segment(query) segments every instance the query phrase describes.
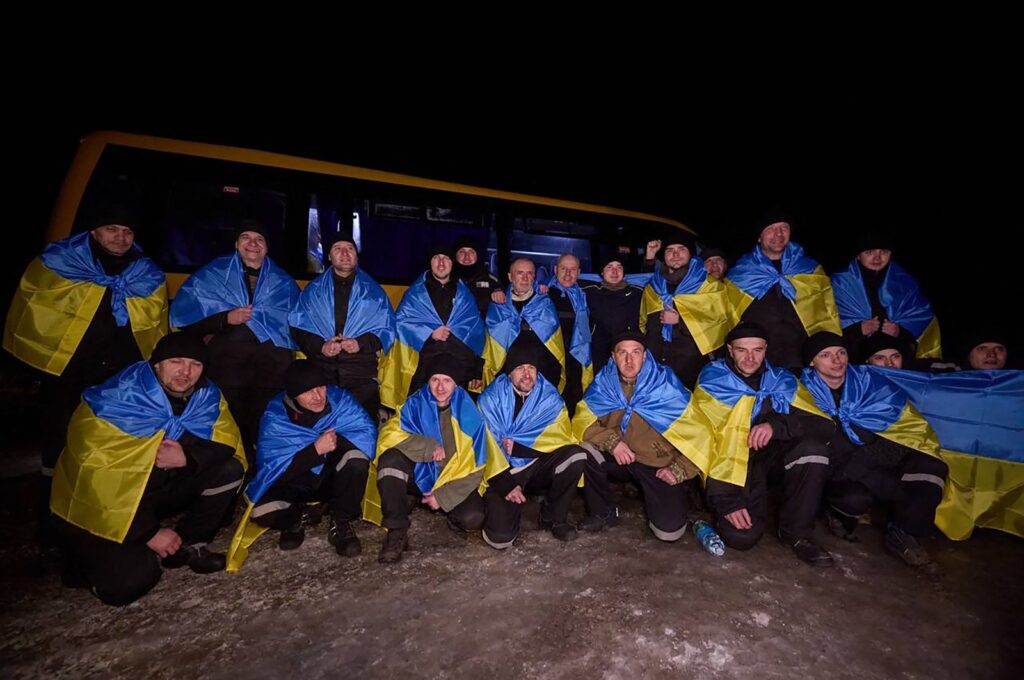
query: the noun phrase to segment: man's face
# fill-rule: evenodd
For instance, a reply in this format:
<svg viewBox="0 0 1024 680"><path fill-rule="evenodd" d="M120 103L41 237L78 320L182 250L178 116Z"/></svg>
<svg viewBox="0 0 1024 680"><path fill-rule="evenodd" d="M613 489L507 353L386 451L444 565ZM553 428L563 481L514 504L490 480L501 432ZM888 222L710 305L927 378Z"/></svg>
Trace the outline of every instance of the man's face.
<svg viewBox="0 0 1024 680"><path fill-rule="evenodd" d="M677 270L685 266L689 263L691 256L689 249L685 245L679 244L670 244L665 247L664 258L666 266L672 270Z"/></svg>
<svg viewBox="0 0 1024 680"><path fill-rule="evenodd" d="M436 254L431 258L430 265L431 271L434 277L441 281L446 281L450 276L453 264L451 259L447 255L441 254Z"/></svg>
<svg viewBox="0 0 1024 680"><path fill-rule="evenodd" d="M871 271L880 271L886 267L889 263L891 258L891 250L885 249L873 249L861 252L858 256L858 260L862 266Z"/></svg>
<svg viewBox="0 0 1024 680"><path fill-rule="evenodd" d="M246 266L256 269L261 267L268 252L268 247L265 239L261 234L251 231L245 231L241 233L236 241L236 249Z"/></svg>
<svg viewBox="0 0 1024 680"><path fill-rule="evenodd" d="M616 345L613 351L613 357L621 377L627 380L632 380L636 378L640 371L645 360L646 354L644 346L640 342L629 340L623 340Z"/></svg>
<svg viewBox="0 0 1024 680"><path fill-rule="evenodd" d="M514 292L519 295L524 295L531 291L535 277L535 266L530 260L518 260L512 263L508 276Z"/></svg>
<svg viewBox="0 0 1024 680"><path fill-rule="evenodd" d="M177 395L183 395L192 390L202 375L203 367L202 363L194 359L182 357L172 357L159 362L153 367L158 380L167 392Z"/></svg>
<svg viewBox="0 0 1024 680"><path fill-rule="evenodd" d="M723 278L727 270L727 266L725 260L720 256L712 256L704 261L705 269L709 276L719 280Z"/></svg>
<svg viewBox="0 0 1024 680"><path fill-rule="evenodd" d="M536 383L537 371L536 367L530 364L521 364L513 369L509 375L510 380L515 388L520 392L524 394L529 394L532 390Z"/></svg>
<svg viewBox="0 0 1024 680"><path fill-rule="evenodd" d="M465 266L469 266L474 265L477 261L477 254L475 249L471 247L461 247L456 253L456 258L459 264Z"/></svg>
<svg viewBox="0 0 1024 680"><path fill-rule="evenodd" d="M775 258L780 257L790 241L791 229L789 224L785 222L776 222L764 228L759 238L759 243L767 256Z"/></svg>
<svg viewBox="0 0 1024 680"><path fill-rule="evenodd" d="M296 398L297 403L304 408L315 413L319 413L323 411L327 403L326 390L326 386L319 386L300 394Z"/></svg>
<svg viewBox="0 0 1024 680"><path fill-rule="evenodd" d="M351 242L345 241L337 241L331 248L329 255L332 265L337 272L341 274L348 274L356 269L358 262L358 256L355 247Z"/></svg>
<svg viewBox="0 0 1024 680"><path fill-rule="evenodd" d="M134 233L132 229L126 226L113 225L104 225L91 230L92 236L103 249L112 254L118 256L123 255L130 250L134 242Z"/></svg>
<svg viewBox="0 0 1024 680"><path fill-rule="evenodd" d="M848 354L846 349L840 346L833 346L821 350L814 358L811 363L816 372L824 378L835 380L845 379L846 370L848 365Z"/></svg>
<svg viewBox="0 0 1024 680"><path fill-rule="evenodd" d="M580 270L579 260L573 256L567 256L560 259L556 267L556 277L558 282L565 288L569 288L576 284Z"/></svg>
<svg viewBox="0 0 1024 680"><path fill-rule="evenodd" d="M866 363L873 366L886 367L900 369L903 367L903 358L901 352L895 349L882 349L867 358Z"/></svg>
<svg viewBox="0 0 1024 680"><path fill-rule="evenodd" d="M969 355L969 363L972 369L979 370L990 370L1001 369L1005 367L1007 358L1007 350L1005 346L999 343L993 342L985 342L978 345L972 349Z"/></svg>
<svg viewBox="0 0 1024 680"><path fill-rule="evenodd" d="M429 378L429 386L431 393L436 400L438 405L443 407L448 405L456 387L456 384L452 378L444 374L435 374Z"/></svg>
<svg viewBox="0 0 1024 680"><path fill-rule="evenodd" d="M618 284L624 279L624 268L622 264L616 260L606 265L602 271L602 278L605 283L612 284Z"/></svg>
<svg viewBox="0 0 1024 680"><path fill-rule="evenodd" d="M739 373L745 377L749 377L758 371L764 362L767 344L766 339L749 337L736 339L727 345L728 351Z"/></svg>

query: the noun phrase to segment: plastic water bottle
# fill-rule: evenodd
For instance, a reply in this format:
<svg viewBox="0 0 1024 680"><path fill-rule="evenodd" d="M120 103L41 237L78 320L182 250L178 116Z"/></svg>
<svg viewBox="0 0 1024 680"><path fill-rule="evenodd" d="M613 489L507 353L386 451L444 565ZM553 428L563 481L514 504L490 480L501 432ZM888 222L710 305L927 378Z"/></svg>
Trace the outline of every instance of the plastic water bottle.
<svg viewBox="0 0 1024 680"><path fill-rule="evenodd" d="M708 553L715 556L722 556L725 552L725 547L723 542L715 530L710 524L703 520L696 520L693 525L693 532L697 539Z"/></svg>

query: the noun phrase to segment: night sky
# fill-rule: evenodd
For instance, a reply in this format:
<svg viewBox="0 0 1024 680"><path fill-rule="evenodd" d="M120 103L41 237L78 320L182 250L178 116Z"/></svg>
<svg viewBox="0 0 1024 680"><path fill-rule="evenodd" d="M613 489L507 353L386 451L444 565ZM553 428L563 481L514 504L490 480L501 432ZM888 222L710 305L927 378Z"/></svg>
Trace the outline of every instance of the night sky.
<svg viewBox="0 0 1024 680"><path fill-rule="evenodd" d="M893 257L918 278L940 317L946 349L967 328L1008 308L1015 316L1021 294L1016 213L1008 207L1020 181L1019 173L999 172L1017 138L1007 134L1009 112L982 100L937 107L939 100L918 92L806 92L798 99L734 92L732 98L683 110L659 99L554 95L478 95L465 91L407 92L352 85L328 105L331 86L269 106L267 92L249 95L241 91L190 93L180 81L173 91L121 96L88 82L65 97L49 96L26 112L25 133L13 141L21 170L15 180L17 225L23 247L4 250L3 306L27 261L38 252L54 198L80 137L93 130L109 129L249 147L489 187L584 201L659 214L685 222L705 240L723 245L733 257L753 247L752 224L762 209L777 205L793 215L794 239L831 272L848 264L856 231L864 225L890 230L898 243Z"/></svg>

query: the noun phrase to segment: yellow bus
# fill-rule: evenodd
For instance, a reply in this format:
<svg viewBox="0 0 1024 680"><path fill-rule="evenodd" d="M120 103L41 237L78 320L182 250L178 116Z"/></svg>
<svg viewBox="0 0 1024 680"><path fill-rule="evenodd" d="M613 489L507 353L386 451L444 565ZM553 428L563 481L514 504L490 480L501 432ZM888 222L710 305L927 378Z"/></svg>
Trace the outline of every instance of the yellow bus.
<svg viewBox="0 0 1024 680"><path fill-rule="evenodd" d="M167 273L171 296L191 272L233 248L235 223L245 218L263 221L270 233L271 256L302 285L321 271L321 235L331 230L348 230L356 236L361 267L383 285L396 306L405 287L428 266L425 255L435 243L450 244L465 236L486 247L486 265L503 283L510 258L526 255L538 264L538 281L545 282L559 253L572 252L580 258L582 272L592 272L604 256L627 251L638 262L645 242L670 227L693 231L679 221L655 215L603 206L484 188L251 149L116 132L94 132L83 139L61 190L48 227L47 240L57 240L83 228L78 222L110 191L129 196L140 216L137 242Z"/></svg>

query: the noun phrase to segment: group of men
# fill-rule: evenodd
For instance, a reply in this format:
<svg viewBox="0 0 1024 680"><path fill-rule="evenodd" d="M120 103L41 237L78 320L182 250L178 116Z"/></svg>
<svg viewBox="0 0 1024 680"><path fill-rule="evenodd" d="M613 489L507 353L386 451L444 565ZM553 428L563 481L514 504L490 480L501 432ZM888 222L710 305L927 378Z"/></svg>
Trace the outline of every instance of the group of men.
<svg viewBox="0 0 1024 680"><path fill-rule="evenodd" d="M66 549L65 583L89 587L105 602L117 605L136 600L155 585L163 568L186 566L199 573L238 569L261 532L276 529L281 550L295 549L326 508L330 542L341 557L362 552L352 521L363 517L387 530L378 560L395 563L408 545L410 499L444 514L453 531L478 531L497 550L514 544L527 498L541 496L540 526L563 542L619 522L611 481L631 482L640 488L649 528L663 542L681 539L703 494L725 544L741 550L755 546L768 524L768 479L782 479L777 536L807 563L827 567L833 558L814 538L815 517L824 502L830 530L849 540L876 498L892 504L885 545L912 566L932 567L918 540L932 523L947 475L933 431L901 392L880 373L849 362L852 355L889 368L940 356L938 325L914 278L897 266L884 239L867 241L848 270L831 278L792 241L790 221L777 215L760 223L755 248L729 268L722 251L698 252L691 234L677 229L648 244L642 269L651 275L642 289L625 281L628 258L621 253L602 263L599 281L580 285L580 258L562 254L547 285L538 285L535 264L525 257L512 260L506 289L482 266L479 247L469 240L430 251L427 269L406 291L396 310L377 281L359 267L358 245L349 233L330 234L323 243L327 269L302 290L270 257L269 233L259 222L240 222L234 251L194 272L169 305L163 273L133 242L137 217L113 203L81 233L49 245L25 273L4 329L4 348L48 375L47 425L43 448L44 502L39 521ZM989 334L970 351L972 368L1005 366L1006 342ZM207 548L219 528L231 522L239 492L246 507L227 556ZM580 484L587 515L574 526L568 515ZM161 521L177 515L174 529Z"/></svg>

